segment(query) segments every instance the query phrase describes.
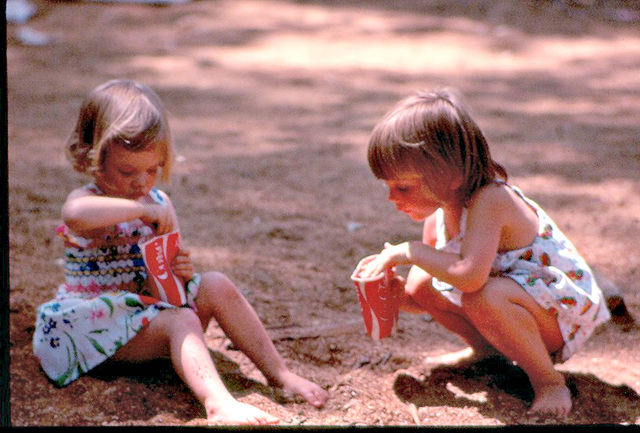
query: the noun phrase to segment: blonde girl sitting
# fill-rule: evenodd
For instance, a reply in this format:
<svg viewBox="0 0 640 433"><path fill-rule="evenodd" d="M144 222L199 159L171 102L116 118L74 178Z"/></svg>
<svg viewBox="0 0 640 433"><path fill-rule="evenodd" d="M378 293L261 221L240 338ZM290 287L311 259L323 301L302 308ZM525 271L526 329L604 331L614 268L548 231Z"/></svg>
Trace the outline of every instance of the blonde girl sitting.
<svg viewBox="0 0 640 433"><path fill-rule="evenodd" d="M226 334L258 367L271 385L290 395L299 396L315 407L322 407L329 397L324 389L290 371L276 350L254 310L229 279L219 272L196 273L187 250L181 249L172 264L172 269L185 285L188 303L180 308L150 297L147 276L139 245L148 239L179 229L178 219L168 195L154 186L159 172L163 181L168 181L174 156L166 112L157 94L144 84L125 80L114 80L101 85L91 92L82 105L76 127L68 142L68 155L76 171L93 176L93 182L70 192L62 209L63 226L58 230L65 243L66 282L58 287L56 298L38 307L34 339L34 353L46 373L55 384L63 387L107 360L140 362L169 356L177 373L204 406L210 424L269 424L278 422L277 418L255 407L237 401L224 386L209 354L203 333L213 317Z"/></svg>

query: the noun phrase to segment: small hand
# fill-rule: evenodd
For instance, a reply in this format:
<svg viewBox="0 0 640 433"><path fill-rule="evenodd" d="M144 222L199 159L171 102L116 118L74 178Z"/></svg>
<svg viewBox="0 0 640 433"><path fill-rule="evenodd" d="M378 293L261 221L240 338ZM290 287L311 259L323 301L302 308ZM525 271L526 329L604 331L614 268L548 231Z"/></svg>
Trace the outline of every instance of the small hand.
<svg viewBox="0 0 640 433"><path fill-rule="evenodd" d="M141 218L144 223L154 227L157 235L165 234L170 232L174 229L175 225L172 214L168 207L157 204L151 204L144 202L144 213Z"/></svg>
<svg viewBox="0 0 640 433"><path fill-rule="evenodd" d="M185 281L185 282L191 280L191 279L195 273L195 267L190 257L190 251L186 249L180 248L176 254L171 264L171 268L176 275L177 276Z"/></svg>
<svg viewBox="0 0 640 433"><path fill-rule="evenodd" d="M363 271L361 273L362 276L372 276L377 275L385 270L385 269L390 268L399 264L409 264L408 255L409 244L406 242L396 245L395 246L387 242L384 245L384 249L376 256L372 260L365 264Z"/></svg>

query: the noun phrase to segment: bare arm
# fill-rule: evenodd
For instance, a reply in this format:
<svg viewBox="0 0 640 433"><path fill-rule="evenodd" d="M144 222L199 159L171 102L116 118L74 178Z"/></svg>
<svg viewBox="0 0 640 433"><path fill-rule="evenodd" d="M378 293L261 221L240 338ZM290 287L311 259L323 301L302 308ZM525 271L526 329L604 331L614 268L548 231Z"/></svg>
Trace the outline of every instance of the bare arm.
<svg viewBox="0 0 640 433"><path fill-rule="evenodd" d="M83 189L78 189L69 194L62 208L61 215L64 222L72 232L82 235L111 226L117 223L139 219L148 224L155 224L159 234L168 232L177 227L177 218L169 201L169 206L165 207L145 200L132 200L121 198L97 196Z"/></svg>
<svg viewBox="0 0 640 433"><path fill-rule="evenodd" d="M386 244L377 259L371 262L370 274L376 274L385 268L398 264L412 264L423 269L435 278L446 282L465 292L472 292L480 289L486 282L489 276L492 264L499 247L504 226L509 218L513 218L513 212L509 204L511 198L498 188L488 187L478 192L469 207L469 212L467 218L467 230L462 245L460 254L453 253L437 250L430 245L417 241L407 242L396 245Z"/></svg>

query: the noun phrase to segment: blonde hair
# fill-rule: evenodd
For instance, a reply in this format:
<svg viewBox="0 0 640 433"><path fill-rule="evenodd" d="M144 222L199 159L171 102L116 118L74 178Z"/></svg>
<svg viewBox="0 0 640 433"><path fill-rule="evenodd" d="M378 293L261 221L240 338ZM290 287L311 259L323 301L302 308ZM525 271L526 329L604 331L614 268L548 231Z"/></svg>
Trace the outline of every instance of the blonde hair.
<svg viewBox="0 0 640 433"><path fill-rule="evenodd" d="M432 91L421 91L400 101L374 128L369 141L368 154L369 166L377 178L386 180L397 178L406 173L416 173L423 176L427 185L436 195L443 197L442 185L460 175L462 182L456 193L465 205L475 191L499 177L506 181L507 173L503 166L494 161L491 156L488 144L482 132L461 100L460 95L453 89L440 89Z"/></svg>
<svg viewBox="0 0 640 433"><path fill-rule="evenodd" d="M114 145L119 145L131 151L145 151L160 145L163 157L161 180L169 183L174 156L173 149L166 110L158 95L146 85L130 80L111 80L95 88L87 97L82 104L76 125L67 141L67 156L76 171L93 176L102 169L108 149Z"/></svg>

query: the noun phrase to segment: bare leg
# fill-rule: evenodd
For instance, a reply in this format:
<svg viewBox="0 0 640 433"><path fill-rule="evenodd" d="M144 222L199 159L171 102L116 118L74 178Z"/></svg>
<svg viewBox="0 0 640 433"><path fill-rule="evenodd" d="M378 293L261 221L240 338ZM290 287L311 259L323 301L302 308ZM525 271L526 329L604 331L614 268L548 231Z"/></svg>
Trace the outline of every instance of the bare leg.
<svg viewBox="0 0 640 433"><path fill-rule="evenodd" d="M201 290L196 301L199 315L204 327L208 324L211 317L215 319L228 337L260 370L264 374L270 385L281 389L283 394L302 397L307 402L316 407L322 407L328 399L328 393L318 385L290 371L275 347L259 318L252 307L227 277L222 274L210 271L202 276Z"/></svg>
<svg viewBox="0 0 640 433"><path fill-rule="evenodd" d="M508 358L518 364L528 374L536 395L529 411L561 416L567 416L571 409L571 396L561 373L555 370L550 354L562 348L564 343L555 317L549 312L545 310L513 280L506 278L491 278L485 287L476 292L463 294L463 307L465 312L479 331L491 344Z"/></svg>
<svg viewBox="0 0 640 433"><path fill-rule="evenodd" d="M433 319L450 331L461 337L470 347L460 351L428 358L427 362L431 363L455 365L463 367L485 358L500 354L478 331L475 326L466 315L462 308L452 303L432 287L431 283L432 277L420 268L414 266L409 273L405 287L405 297L401 309L406 312L420 314L425 312L431 315Z"/></svg>
<svg viewBox="0 0 640 433"><path fill-rule="evenodd" d="M277 423L278 419L254 407L235 400L223 384L214 366L205 343L201 324L193 310L188 309L164 310L142 331L115 354L114 359L128 361L146 361L169 355L177 373L204 406L210 423L227 425L246 424L260 425Z"/></svg>

